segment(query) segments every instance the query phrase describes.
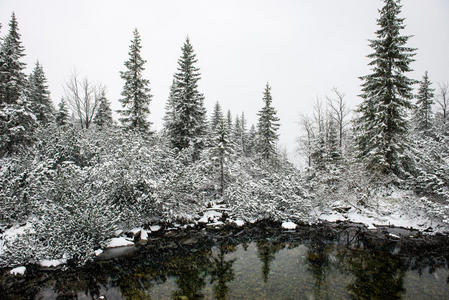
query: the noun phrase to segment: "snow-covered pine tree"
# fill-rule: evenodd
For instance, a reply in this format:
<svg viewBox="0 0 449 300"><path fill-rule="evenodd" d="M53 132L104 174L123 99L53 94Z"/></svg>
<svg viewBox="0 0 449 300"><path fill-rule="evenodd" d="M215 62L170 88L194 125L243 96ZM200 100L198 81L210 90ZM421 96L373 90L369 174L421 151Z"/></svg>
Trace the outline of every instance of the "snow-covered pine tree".
<svg viewBox="0 0 449 300"><path fill-rule="evenodd" d="M232 115L231 111L228 109L226 116L226 120L227 126L229 130L230 131L231 131L233 126Z"/></svg>
<svg viewBox="0 0 449 300"><path fill-rule="evenodd" d="M248 157L248 153L247 149L248 145L248 140L247 123L244 112L243 111L240 118L241 136L241 141L240 141L242 148L243 154Z"/></svg>
<svg viewBox="0 0 449 300"><path fill-rule="evenodd" d="M223 117L218 122L217 126L213 134L213 139L211 151L212 156L212 160L216 169L217 169L219 174L220 190L222 196L223 194L225 185L227 169L229 162L231 159L234 152L233 148L233 144L229 129L227 122Z"/></svg>
<svg viewBox="0 0 449 300"><path fill-rule="evenodd" d="M206 111L204 107L204 96L198 90L198 81L200 77L199 69L195 65L197 61L193 48L188 38L187 38L182 48L182 53L178 63L178 72L174 75L175 85L175 89L173 101L174 107L173 107L176 117L173 121L169 133L170 140L173 147L181 150L193 145L196 155L204 146L204 140L206 132Z"/></svg>
<svg viewBox="0 0 449 300"><path fill-rule="evenodd" d="M213 131L215 131L219 123L223 118L223 113L220 105L218 101L217 101L214 107L214 109L213 113L211 117L210 125L210 129Z"/></svg>
<svg viewBox="0 0 449 300"><path fill-rule="evenodd" d="M175 110L175 103L176 83L175 79L173 79L172 83L170 86L169 96L167 100L167 102L165 106L165 114L163 118L164 130L165 134L169 136L173 136L172 135L171 133L175 122L176 117Z"/></svg>
<svg viewBox="0 0 449 300"><path fill-rule="evenodd" d="M13 12L9 25L9 31L2 43L0 51L0 156L17 151L24 146L29 145L33 139L33 131L36 125L36 118L32 111L32 106L25 96L24 90L26 86L26 77L23 71L26 65L20 60L24 55L24 49L21 43L17 20Z"/></svg>
<svg viewBox="0 0 449 300"><path fill-rule="evenodd" d="M12 104L16 103L23 92L26 82L26 76L24 72L25 66L21 59L24 55L24 49L22 45L18 28L18 23L14 13L12 13L11 19L9 25L9 31L4 40L3 41L0 51L0 105L6 104Z"/></svg>
<svg viewBox="0 0 449 300"><path fill-rule="evenodd" d="M247 145L246 149L247 153L247 156L252 156L256 153L257 145L257 131L254 125L255 124L252 124L248 133L247 138Z"/></svg>
<svg viewBox="0 0 449 300"><path fill-rule="evenodd" d="M408 127L407 110L411 108L412 86L415 82L404 74L411 71L409 64L413 61L415 49L406 46L409 36L400 35L400 31L405 28L403 24L404 19L399 17L401 6L399 0L384 0L384 5L380 12L380 16L377 22L380 28L376 32L377 38L370 41L370 47L375 51L367 57L373 60L368 64L372 67L372 73L362 77L362 95L363 101L358 110L360 115L357 121L357 142L360 154L370 169L383 173L393 173L400 174L405 172L403 165L405 161L404 152L408 145L407 138Z"/></svg>
<svg viewBox="0 0 449 300"><path fill-rule="evenodd" d="M121 116L119 119L122 125L125 129L136 130L142 133L149 133L151 123L147 120L150 111L149 106L152 96L150 93L149 80L143 78L144 64L147 62L141 57L140 52L142 47L139 33L136 28L133 32L133 39L131 42L129 53L129 59L124 63L127 70L119 72L121 77L125 82L121 95L124 97L119 100L123 107L123 109L118 111Z"/></svg>
<svg viewBox="0 0 449 300"><path fill-rule="evenodd" d="M99 104L96 115L95 116L93 122L97 126L101 128L110 126L113 124L112 113L110 106L110 104L106 97L104 89L100 94Z"/></svg>
<svg viewBox="0 0 449 300"><path fill-rule="evenodd" d="M237 115L235 118L234 125L232 131L231 130L232 138L233 142L235 146L235 151L240 155L244 154L243 153L242 134L243 136L242 130L241 121L239 116Z"/></svg>
<svg viewBox="0 0 449 300"><path fill-rule="evenodd" d="M268 160L274 158L276 155L276 144L278 139L279 119L276 114L276 111L272 105L271 87L267 82L265 89L263 98L264 106L258 113L259 118L258 123L258 134L257 149L263 159Z"/></svg>
<svg viewBox="0 0 449 300"><path fill-rule="evenodd" d="M52 103L50 99L50 93L48 89L47 80L44 73L42 66L37 61L33 70L28 79L28 82L26 90L26 95L33 109L33 112L36 117L39 124L44 126L54 121L54 114L55 110Z"/></svg>
<svg viewBox="0 0 449 300"><path fill-rule="evenodd" d="M65 100L62 98L58 106L58 110L55 117L56 123L59 126L64 126L68 124L69 122L69 117L70 119L69 113Z"/></svg>
<svg viewBox="0 0 449 300"><path fill-rule="evenodd" d="M426 71L423 77L423 79L420 83L418 93L416 96L416 104L413 115L413 120L415 124L415 129L420 132L428 132L432 127L433 120L432 107L434 95L434 90L431 86L431 82L428 76L428 72Z"/></svg>
<svg viewBox="0 0 449 300"><path fill-rule="evenodd" d="M342 155L340 146L339 141L339 137L336 123L332 116L329 116L328 127L327 150L328 152L327 157L329 161L334 162L340 159L341 159Z"/></svg>
<svg viewBox="0 0 449 300"><path fill-rule="evenodd" d="M328 159L328 150L326 146L326 141L325 132L322 130L318 130L317 134L314 136L311 147L311 158L313 165L316 169L321 169L325 167L326 162Z"/></svg>

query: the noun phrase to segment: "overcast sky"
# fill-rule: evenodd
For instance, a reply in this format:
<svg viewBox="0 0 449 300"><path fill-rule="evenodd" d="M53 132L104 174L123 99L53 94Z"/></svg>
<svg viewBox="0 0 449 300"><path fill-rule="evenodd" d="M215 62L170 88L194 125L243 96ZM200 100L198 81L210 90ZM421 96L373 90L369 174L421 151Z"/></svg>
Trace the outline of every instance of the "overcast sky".
<svg viewBox="0 0 449 300"><path fill-rule="evenodd" d="M301 113L310 113L315 98L330 94L331 87L336 87L346 94L346 100L352 107L359 103L360 81L357 77L369 73L366 55L371 52L367 40L374 37L379 8L383 5L381 0L327 0L303 1L297 0L247 1L239 0L213 1L209 0L199 1L96 1L92 0L72 1L0 0L1 36L5 34L11 13L15 11L26 52L25 60L29 72L37 59L42 64L48 80L53 101L57 103L63 94L63 86L73 70L95 82L102 82L107 88L107 95L114 109L120 108L118 101L123 83L118 74L127 58L133 28L137 28L141 35L143 48L141 54L147 62L144 76L149 80L153 96L150 118L155 128L160 129L169 88L185 38L189 36L197 56L202 76L199 85L206 98L205 103L209 113L217 100L234 114L244 111L250 123L256 123L256 114L262 105L262 93L267 80L271 85L274 104L281 120L280 144L293 153L298 132L298 118ZM419 80L427 69L432 82L449 81L449 0L403 0L402 16L406 18L406 34L414 35L408 44L419 49L411 76Z"/></svg>

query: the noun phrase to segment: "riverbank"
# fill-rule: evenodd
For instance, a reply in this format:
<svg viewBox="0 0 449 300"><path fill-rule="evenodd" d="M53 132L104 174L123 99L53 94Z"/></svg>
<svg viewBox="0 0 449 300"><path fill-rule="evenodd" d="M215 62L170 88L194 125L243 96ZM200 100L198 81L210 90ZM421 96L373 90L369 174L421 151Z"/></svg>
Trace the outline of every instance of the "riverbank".
<svg viewBox="0 0 449 300"><path fill-rule="evenodd" d="M240 227L236 225L226 224L218 229L204 224L191 228L162 226L160 230L149 233L147 241L143 241L137 233L132 239L133 232L124 232L119 235L134 241L131 245L106 249L92 261L80 267L74 261L68 260L66 265L55 267L43 267L39 265L27 265L24 275L14 276L10 274L11 269L2 269L0 283L5 296L16 299L33 298L38 295L76 296L80 298L111 294L118 289L123 297L136 290L149 291L152 287L169 282L174 278L181 289L195 288L195 280L202 278L202 282L214 274L213 268L217 267L215 261L222 255L223 263L233 261L223 257L235 251L243 251L242 255L246 253L245 247L255 247L263 263L264 252L271 258L260 266L269 276L269 265L280 250L296 249L293 253L299 259L304 259L313 265L319 257L326 254L326 259L333 264L346 268L350 257L363 255L382 264L384 259L395 262L400 270L425 270L447 268L449 248L449 236L439 233L431 235L416 230L394 227L379 227L375 229L368 229L365 225L346 222L325 222L313 225L299 225L294 229L284 229L279 222L262 221ZM184 290L180 295L188 295L188 291ZM187 286L183 286L181 282L185 282Z"/></svg>

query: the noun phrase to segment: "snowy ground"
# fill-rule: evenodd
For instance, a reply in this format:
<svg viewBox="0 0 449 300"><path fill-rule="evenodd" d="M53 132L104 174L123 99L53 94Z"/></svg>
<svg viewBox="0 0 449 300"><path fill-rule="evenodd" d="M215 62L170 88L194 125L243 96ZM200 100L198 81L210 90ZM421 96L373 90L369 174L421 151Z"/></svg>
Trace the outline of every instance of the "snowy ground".
<svg viewBox="0 0 449 300"><path fill-rule="evenodd" d="M332 207L322 208L316 208L313 212L319 220L332 222L343 221L347 221L365 224L370 230L380 226L391 226L409 228L436 233L441 232L447 232L449 228L443 221L431 216L425 208L425 198L418 197L413 192L397 189L387 196L376 195L370 201L369 206L363 206L345 202L333 203Z"/></svg>

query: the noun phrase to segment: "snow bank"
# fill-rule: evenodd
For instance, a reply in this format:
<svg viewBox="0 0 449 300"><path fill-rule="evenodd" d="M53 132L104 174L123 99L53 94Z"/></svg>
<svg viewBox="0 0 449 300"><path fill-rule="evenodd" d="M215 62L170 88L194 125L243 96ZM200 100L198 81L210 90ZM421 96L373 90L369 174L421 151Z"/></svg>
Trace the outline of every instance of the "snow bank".
<svg viewBox="0 0 449 300"><path fill-rule="evenodd" d="M39 262L39 266L46 268L57 267L66 263L68 261L65 259L59 259L57 260L43 260Z"/></svg>
<svg viewBox="0 0 449 300"><path fill-rule="evenodd" d="M11 272L8 272L12 275L24 275L25 271L26 271L26 267L22 266L18 267L17 267L9 271Z"/></svg>
<svg viewBox="0 0 449 300"><path fill-rule="evenodd" d="M288 230L295 230L297 226L295 223L289 221L287 222L283 222L281 225L282 228Z"/></svg>
<svg viewBox="0 0 449 300"><path fill-rule="evenodd" d="M112 238L110 242L107 244L106 248L111 248L122 247L133 246L134 244L133 242L123 237L119 237L117 238Z"/></svg>

